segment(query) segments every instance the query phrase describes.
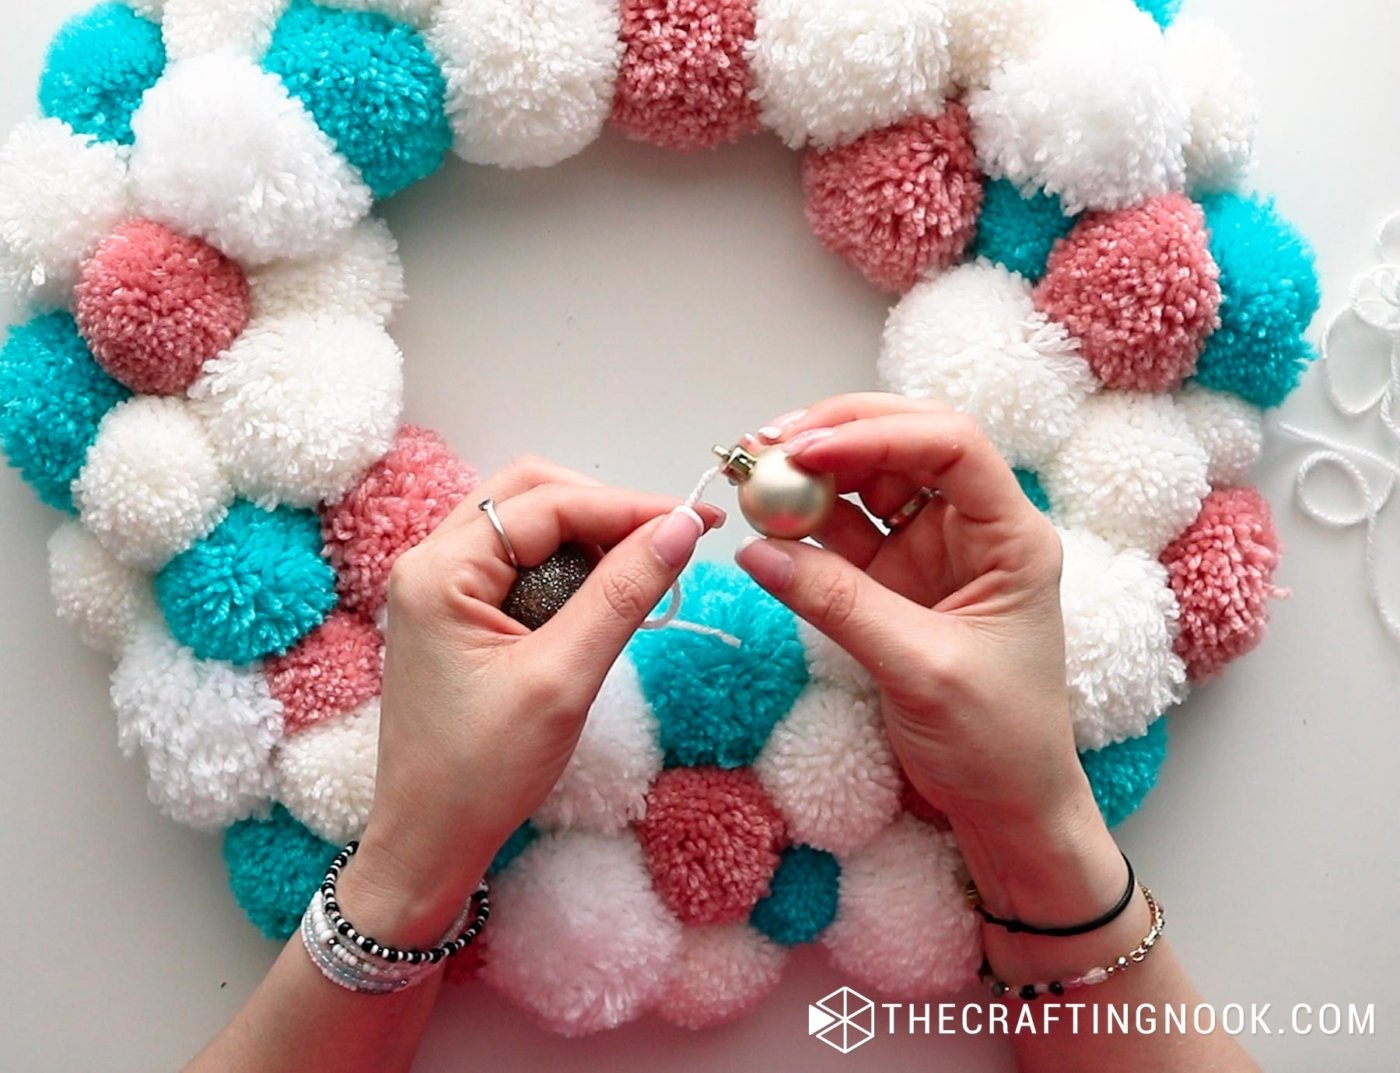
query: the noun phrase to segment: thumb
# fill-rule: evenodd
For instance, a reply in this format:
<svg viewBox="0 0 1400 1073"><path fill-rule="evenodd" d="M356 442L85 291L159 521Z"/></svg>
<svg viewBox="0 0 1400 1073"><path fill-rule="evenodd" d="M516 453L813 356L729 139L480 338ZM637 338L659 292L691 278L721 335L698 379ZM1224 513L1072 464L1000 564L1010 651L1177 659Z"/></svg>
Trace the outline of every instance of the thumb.
<svg viewBox="0 0 1400 1073"><path fill-rule="evenodd" d="M879 583L837 553L808 544L755 538L742 545L735 560L760 586L855 657L872 675L891 662L902 664L915 656L908 641L908 616L922 609Z"/></svg>

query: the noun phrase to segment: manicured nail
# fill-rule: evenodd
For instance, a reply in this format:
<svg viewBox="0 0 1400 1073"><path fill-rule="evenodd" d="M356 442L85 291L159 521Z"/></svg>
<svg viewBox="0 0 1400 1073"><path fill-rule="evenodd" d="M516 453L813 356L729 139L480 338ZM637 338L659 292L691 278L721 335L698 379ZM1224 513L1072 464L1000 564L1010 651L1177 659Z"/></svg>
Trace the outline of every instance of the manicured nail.
<svg viewBox="0 0 1400 1073"><path fill-rule="evenodd" d="M779 439L786 430L794 425L809 412L805 409L791 411L774 419L760 428L757 434L759 438L770 443Z"/></svg>
<svg viewBox="0 0 1400 1073"><path fill-rule="evenodd" d="M789 553L770 541L753 536L742 544L736 554L736 561L745 570L764 588L774 592L781 591L791 581L795 568L795 562Z"/></svg>
<svg viewBox="0 0 1400 1073"><path fill-rule="evenodd" d="M698 513L690 507L683 505L673 510L655 532L652 543L657 554L667 565L674 568L683 565L693 552L700 537L705 531L705 523Z"/></svg>
<svg viewBox="0 0 1400 1073"><path fill-rule="evenodd" d="M798 455L809 448L833 436L836 430L832 428L818 428L802 432L791 440L781 445L781 449L790 456Z"/></svg>

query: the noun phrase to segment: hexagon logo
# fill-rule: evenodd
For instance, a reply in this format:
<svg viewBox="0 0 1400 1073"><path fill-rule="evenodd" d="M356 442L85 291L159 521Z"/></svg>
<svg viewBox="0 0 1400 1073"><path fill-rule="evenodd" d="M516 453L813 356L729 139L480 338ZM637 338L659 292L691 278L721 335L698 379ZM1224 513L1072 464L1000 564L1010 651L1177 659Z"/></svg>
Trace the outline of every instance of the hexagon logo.
<svg viewBox="0 0 1400 1073"><path fill-rule="evenodd" d="M808 1032L843 1054L847 1054L875 1037L875 1006L873 1001L848 987L842 987L809 1006L808 1019Z"/></svg>

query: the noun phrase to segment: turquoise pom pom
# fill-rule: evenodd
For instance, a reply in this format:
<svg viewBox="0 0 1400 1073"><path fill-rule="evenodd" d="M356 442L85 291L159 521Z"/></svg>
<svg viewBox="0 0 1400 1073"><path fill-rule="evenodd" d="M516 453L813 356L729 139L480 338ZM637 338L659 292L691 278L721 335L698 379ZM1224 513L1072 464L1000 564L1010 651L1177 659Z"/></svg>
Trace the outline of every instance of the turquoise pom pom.
<svg viewBox="0 0 1400 1073"><path fill-rule="evenodd" d="M212 533L177 556L157 574L154 589L172 635L201 658L244 664L285 651L319 625L337 602L334 571L321 556L320 520L312 512L284 507L269 511L241 499L231 507L226 518Z"/></svg>
<svg viewBox="0 0 1400 1073"><path fill-rule="evenodd" d="M292 817L284 807L276 805L268 819L250 819L237 822L224 833L223 853L233 897L249 919L270 940L284 941L296 932L304 911L340 848L325 842Z"/></svg>
<svg viewBox="0 0 1400 1073"><path fill-rule="evenodd" d="M280 76L292 95L299 98L378 198L387 197L430 175L439 167L452 144L452 130L445 111L446 81L421 35L415 29L375 12L332 10L304 0L295 0L279 22L263 62L264 69Z"/></svg>
<svg viewBox="0 0 1400 1073"><path fill-rule="evenodd" d="M1210 250L1221 271L1221 327L1208 341L1197 367L1196 380L1206 387L1234 393L1262 409L1280 405L1296 387L1316 352L1303 336L1321 304L1313 251L1294 227L1278 215L1271 201L1223 193L1205 198L1202 203L1210 236Z"/></svg>
<svg viewBox="0 0 1400 1073"><path fill-rule="evenodd" d="M769 894L759 901L750 914L750 924L775 942L788 947L814 941L835 917L839 901L840 864L831 853L803 845L785 848L771 882Z"/></svg>
<svg viewBox="0 0 1400 1073"><path fill-rule="evenodd" d="M160 27L122 3L105 3L69 20L52 40L40 81L39 102L45 115L66 121L75 131L120 144L132 144L131 118L146 91L159 79L167 62Z"/></svg>
<svg viewBox="0 0 1400 1073"><path fill-rule="evenodd" d="M1161 28L1165 29L1172 24L1177 17L1181 9L1183 0L1136 0L1137 6L1142 10L1151 15Z"/></svg>
<svg viewBox="0 0 1400 1073"><path fill-rule="evenodd" d="M1026 196L1012 183L1002 178L987 183L973 251L974 255L992 261L1035 282L1045 274L1048 259L1056 242L1070 233L1077 218L1065 215L1058 196L1039 192Z"/></svg>
<svg viewBox="0 0 1400 1073"><path fill-rule="evenodd" d="M128 390L112 378L96 363L70 315L60 312L41 316L12 329L0 355L0 446L11 463L45 503L60 510L75 513L70 486L79 473L105 413L129 396Z"/></svg>
<svg viewBox="0 0 1400 1073"><path fill-rule="evenodd" d="M744 641L737 649L718 639L674 630L641 633L629 648L638 671L643 691L659 722L661 744L669 766L715 765L730 769L753 763L776 723L786 714L809 681L805 655L792 614L735 567L702 562L686 576L681 616L688 621L720 629Z"/></svg>
<svg viewBox="0 0 1400 1073"><path fill-rule="evenodd" d="M538 829L528 820L516 829L496 853L487 870L488 876L493 876L507 869L538 837Z"/></svg>
<svg viewBox="0 0 1400 1073"><path fill-rule="evenodd" d="M1018 468L1013 471L1023 491L1040 512L1049 514L1051 510L1051 503L1048 495L1043 486L1038 473L1025 469Z"/></svg>
<svg viewBox="0 0 1400 1073"><path fill-rule="evenodd" d="M1166 756L1168 744L1167 720L1165 716L1154 721L1144 735L1100 749L1080 753L1080 761L1088 777L1097 803L1106 823L1114 827L1135 812L1155 785Z"/></svg>

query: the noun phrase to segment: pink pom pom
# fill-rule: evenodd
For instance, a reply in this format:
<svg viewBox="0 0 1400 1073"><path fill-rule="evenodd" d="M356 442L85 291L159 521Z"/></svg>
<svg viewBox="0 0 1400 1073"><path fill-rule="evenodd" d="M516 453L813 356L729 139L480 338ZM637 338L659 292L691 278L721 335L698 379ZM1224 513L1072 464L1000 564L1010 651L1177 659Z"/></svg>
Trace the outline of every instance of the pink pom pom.
<svg viewBox="0 0 1400 1073"><path fill-rule="evenodd" d="M97 361L116 379L139 394L179 395L198 377L204 363L228 347L246 327L252 310L249 286L240 266L201 239L183 236L154 221L139 218L119 226L83 265L75 293L75 318Z"/></svg>
<svg viewBox="0 0 1400 1073"><path fill-rule="evenodd" d="M1191 680L1199 681L1217 673L1229 662L1253 649L1261 641L1268 622L1268 599L1279 594L1272 581L1282 550L1267 502L1257 490L1243 487L1216 490L1208 496L1196 521L1167 547L1161 558L1180 607L1180 631L1175 651L1187 664Z"/></svg>
<svg viewBox="0 0 1400 1073"><path fill-rule="evenodd" d="M656 892L682 922L692 924L730 923L745 920L758 901L767 893L786 838L783 819L752 771L703 767L668 769L657 778L648 793L646 817L636 827Z"/></svg>
<svg viewBox="0 0 1400 1073"><path fill-rule="evenodd" d="M382 675L382 636L371 622L338 609L320 626L285 654L268 660L264 668L272 696L283 704L285 730L288 735L295 734L322 720L350 712L379 693Z"/></svg>
<svg viewBox="0 0 1400 1073"><path fill-rule="evenodd" d="M803 163L808 220L824 247L844 258L877 285L894 293L910 289L926 271L946 269L962 257L974 236L983 197L982 176L977 165L967 110L960 102L950 102L940 118L919 117L865 135L850 145L827 151L809 150Z"/></svg>
<svg viewBox="0 0 1400 1073"><path fill-rule="evenodd" d="M373 615L385 601L389 573L400 554L422 541L460 503L477 483L475 472L461 462L439 435L426 429L405 424L390 450L341 501L323 508L322 528L326 557L336 569L343 605L362 614Z"/></svg>
<svg viewBox="0 0 1400 1073"><path fill-rule="evenodd" d="M1183 195L1175 192L1126 211L1088 214L1051 252L1047 273L1035 290L1036 305L1080 339L1082 353L1106 387L1142 392L1174 390L1193 374L1207 339L1218 328L1221 293L1218 268L1210 252L1203 211Z"/></svg>
<svg viewBox="0 0 1400 1073"><path fill-rule="evenodd" d="M621 34L625 49L617 81L613 120L627 135L665 148L681 150L710 148L758 131L758 102L752 98L753 77L744 54L754 35L755 18L752 0L623 0Z"/></svg>

